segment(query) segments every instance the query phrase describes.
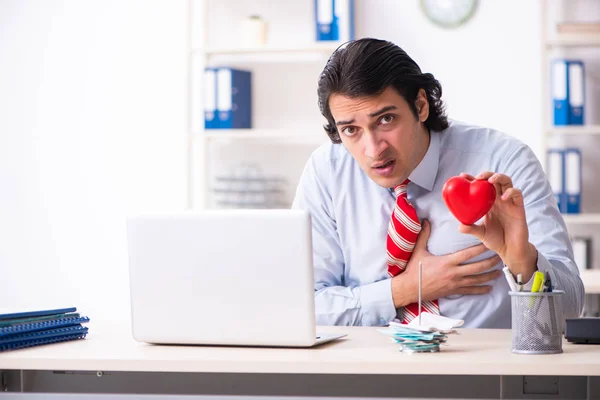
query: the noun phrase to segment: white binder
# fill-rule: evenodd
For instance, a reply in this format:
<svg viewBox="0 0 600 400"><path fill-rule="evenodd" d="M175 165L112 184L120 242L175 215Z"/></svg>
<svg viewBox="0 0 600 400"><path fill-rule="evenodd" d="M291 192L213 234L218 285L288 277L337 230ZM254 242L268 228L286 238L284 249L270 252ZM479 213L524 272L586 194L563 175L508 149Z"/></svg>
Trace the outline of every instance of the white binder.
<svg viewBox="0 0 600 400"><path fill-rule="evenodd" d="M216 72L214 69L206 68L204 74L204 99L203 97L205 129L214 129L219 127L216 112Z"/></svg>

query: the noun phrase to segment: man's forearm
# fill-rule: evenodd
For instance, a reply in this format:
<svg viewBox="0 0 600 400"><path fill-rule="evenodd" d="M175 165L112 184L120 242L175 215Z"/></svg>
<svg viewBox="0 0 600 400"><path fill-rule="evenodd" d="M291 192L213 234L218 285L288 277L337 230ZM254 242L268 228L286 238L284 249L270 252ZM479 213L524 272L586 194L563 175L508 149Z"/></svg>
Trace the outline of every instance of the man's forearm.
<svg viewBox="0 0 600 400"><path fill-rule="evenodd" d="M379 281L357 287L330 286L321 288L315 292L316 319L318 325L354 325L377 326L385 325L397 315L391 296L390 279Z"/></svg>
<svg viewBox="0 0 600 400"><path fill-rule="evenodd" d="M511 272L515 277L520 274L522 275L523 282L528 282L537 270L538 251L534 245L529 242L526 250L521 253L523 254L510 254L500 255L504 264L509 268Z"/></svg>
<svg viewBox="0 0 600 400"><path fill-rule="evenodd" d="M418 294L415 290L415 285L408 282L407 276L401 274L391 279L391 285L392 297L394 305L396 309L402 307L409 305L418 301Z"/></svg>

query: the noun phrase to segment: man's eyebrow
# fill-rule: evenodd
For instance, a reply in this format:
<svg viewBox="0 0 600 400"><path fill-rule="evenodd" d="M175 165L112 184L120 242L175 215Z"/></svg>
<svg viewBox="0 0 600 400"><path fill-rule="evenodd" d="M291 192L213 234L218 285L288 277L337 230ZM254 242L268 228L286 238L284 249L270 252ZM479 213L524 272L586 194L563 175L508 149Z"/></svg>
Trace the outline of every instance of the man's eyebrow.
<svg viewBox="0 0 600 400"><path fill-rule="evenodd" d="M353 118L352 120L342 121L338 121L336 122L336 126L352 124L355 120Z"/></svg>
<svg viewBox="0 0 600 400"><path fill-rule="evenodd" d="M376 117L386 112L397 109L397 107L393 105L388 106L384 107L383 108L373 113L369 114L369 117ZM355 120L353 118L352 120L340 121L336 121L336 126L352 124Z"/></svg>
<svg viewBox="0 0 600 400"><path fill-rule="evenodd" d="M393 105L391 105L389 106L383 107L383 108L373 113L369 114L369 117L376 117L386 112L397 109L397 107Z"/></svg>

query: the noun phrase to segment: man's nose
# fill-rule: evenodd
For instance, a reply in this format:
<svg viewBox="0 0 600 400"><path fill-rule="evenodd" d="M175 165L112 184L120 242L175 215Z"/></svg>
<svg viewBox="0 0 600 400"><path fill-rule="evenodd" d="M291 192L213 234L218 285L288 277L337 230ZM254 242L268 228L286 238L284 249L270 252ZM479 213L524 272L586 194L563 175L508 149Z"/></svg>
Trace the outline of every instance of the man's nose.
<svg viewBox="0 0 600 400"><path fill-rule="evenodd" d="M364 150L365 156L371 158L376 159L387 149L388 145L386 141L379 135L374 133L369 133L363 137L365 141L364 146Z"/></svg>

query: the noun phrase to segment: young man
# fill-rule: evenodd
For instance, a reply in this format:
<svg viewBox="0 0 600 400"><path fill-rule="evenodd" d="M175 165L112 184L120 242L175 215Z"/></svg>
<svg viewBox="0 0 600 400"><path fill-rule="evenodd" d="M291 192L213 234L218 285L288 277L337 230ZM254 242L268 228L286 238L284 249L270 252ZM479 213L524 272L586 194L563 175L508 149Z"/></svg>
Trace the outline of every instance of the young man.
<svg viewBox="0 0 600 400"><path fill-rule="evenodd" d="M416 314L418 262L422 262L422 310L464 320L465 327L509 328L511 324L509 287L501 272L505 264L515 277L520 273L529 288L536 269L550 277L554 288L564 290L563 303L564 317L578 317L582 310L584 289L575 264L567 231L542 168L532 151L520 141L497 131L448 120L444 114L440 83L430 74L423 74L417 64L399 47L389 42L373 39L360 39L352 42L334 52L318 80L319 108L329 123L324 128L332 141L313 152L300 180L293 206L310 211L313 227L316 316L318 324L355 325L383 325L397 317L407 323ZM443 203L441 191L448 178L461 174L468 179L486 179L496 187L497 196L493 208L479 224L468 226L460 224Z"/></svg>

